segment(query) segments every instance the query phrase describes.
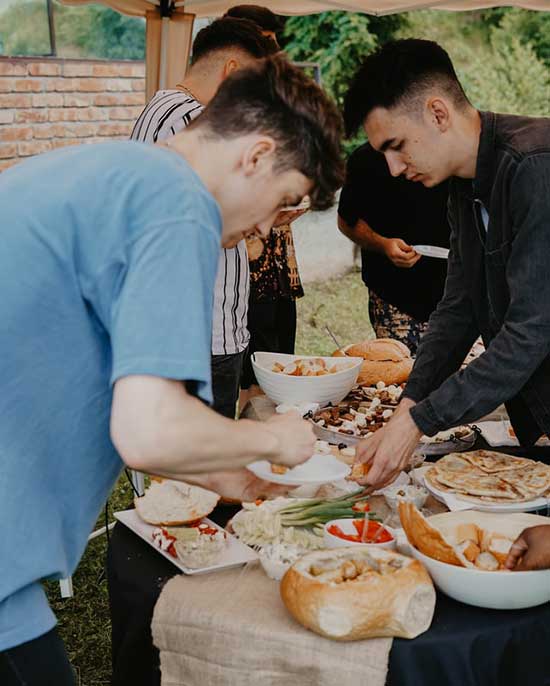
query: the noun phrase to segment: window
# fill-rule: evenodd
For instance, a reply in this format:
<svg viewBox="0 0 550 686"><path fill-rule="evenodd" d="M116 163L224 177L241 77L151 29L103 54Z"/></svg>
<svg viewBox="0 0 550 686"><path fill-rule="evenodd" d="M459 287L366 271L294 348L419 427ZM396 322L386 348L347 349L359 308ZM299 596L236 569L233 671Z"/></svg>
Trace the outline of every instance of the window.
<svg viewBox="0 0 550 686"><path fill-rule="evenodd" d="M11 56L51 56L81 59L145 59L145 23L143 19L127 17L102 5L88 5L80 7L70 7L62 5L56 0L0 0L0 55Z"/></svg>

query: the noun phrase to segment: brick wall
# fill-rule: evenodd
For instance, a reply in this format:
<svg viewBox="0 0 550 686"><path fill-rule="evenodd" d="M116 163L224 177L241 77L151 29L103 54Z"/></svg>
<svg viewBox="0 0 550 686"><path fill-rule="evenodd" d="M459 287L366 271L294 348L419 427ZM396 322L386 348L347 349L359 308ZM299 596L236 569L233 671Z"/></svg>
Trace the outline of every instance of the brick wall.
<svg viewBox="0 0 550 686"><path fill-rule="evenodd" d="M145 65L140 62L97 62L72 60L0 58L0 171L29 156L63 146L114 139L127 139L135 120L143 108L145 100Z"/></svg>

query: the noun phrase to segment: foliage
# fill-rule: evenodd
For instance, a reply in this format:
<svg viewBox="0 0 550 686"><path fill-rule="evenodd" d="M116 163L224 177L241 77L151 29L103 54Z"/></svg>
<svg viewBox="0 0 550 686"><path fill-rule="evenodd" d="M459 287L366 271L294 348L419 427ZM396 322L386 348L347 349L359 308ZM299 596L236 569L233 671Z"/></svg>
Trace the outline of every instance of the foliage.
<svg viewBox="0 0 550 686"><path fill-rule="evenodd" d="M429 11L410 13L406 27L399 32L400 37L411 36L435 40L445 47L451 56L459 77L469 98L476 107L488 110L528 115L550 116L550 76L547 66L538 58L534 48L509 27L508 23L515 17L515 12L503 13L487 23L477 14L473 17L466 14L454 15Z"/></svg>
<svg viewBox="0 0 550 686"><path fill-rule="evenodd" d="M126 17L111 9L98 5L79 7L66 7L55 1L54 6L54 22L58 55L64 57L118 59L143 59L145 54L145 22L140 19ZM13 0L0 15L0 54L29 56L36 55L46 55L51 53L47 12L45 0L28 0L24 2Z"/></svg>

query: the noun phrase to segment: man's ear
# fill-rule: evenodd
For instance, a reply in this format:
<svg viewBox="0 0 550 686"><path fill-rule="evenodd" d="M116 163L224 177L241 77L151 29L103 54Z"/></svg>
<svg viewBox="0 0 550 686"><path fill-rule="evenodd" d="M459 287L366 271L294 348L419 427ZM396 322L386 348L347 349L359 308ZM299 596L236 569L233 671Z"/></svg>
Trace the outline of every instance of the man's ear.
<svg viewBox="0 0 550 686"><path fill-rule="evenodd" d="M276 142L269 136L256 137L244 148L241 159L241 163L243 171L246 176L250 176L272 168L276 149Z"/></svg>
<svg viewBox="0 0 550 686"><path fill-rule="evenodd" d="M228 77L232 73L238 70L241 66L238 60L232 57L228 59L225 63L223 67L222 78L224 79Z"/></svg>
<svg viewBox="0 0 550 686"><path fill-rule="evenodd" d="M451 113L449 105L444 98L435 97L429 99L426 104L429 118L432 123L442 132L447 131L450 126L451 120Z"/></svg>

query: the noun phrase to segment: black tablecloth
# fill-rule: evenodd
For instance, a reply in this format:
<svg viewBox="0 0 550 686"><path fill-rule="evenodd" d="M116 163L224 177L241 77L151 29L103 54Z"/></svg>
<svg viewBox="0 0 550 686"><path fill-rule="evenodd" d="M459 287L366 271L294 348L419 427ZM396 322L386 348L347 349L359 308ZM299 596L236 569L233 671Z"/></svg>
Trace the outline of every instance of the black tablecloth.
<svg viewBox="0 0 550 686"><path fill-rule="evenodd" d="M395 639L391 652L387 686L550 686L550 604L520 611L494 611L472 607L456 602L439 593L432 628L414 640ZM178 572L177 568L119 522L112 531L107 562L112 624L113 686L158 686L160 682L158 651L153 647L150 627L154 606L164 583ZM211 517L223 525L239 508L219 507ZM548 460L549 450L529 450L529 457ZM475 447L485 447L480 440ZM514 449L498 450L513 453Z"/></svg>

